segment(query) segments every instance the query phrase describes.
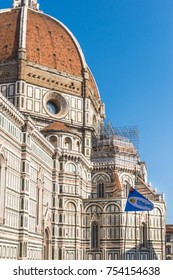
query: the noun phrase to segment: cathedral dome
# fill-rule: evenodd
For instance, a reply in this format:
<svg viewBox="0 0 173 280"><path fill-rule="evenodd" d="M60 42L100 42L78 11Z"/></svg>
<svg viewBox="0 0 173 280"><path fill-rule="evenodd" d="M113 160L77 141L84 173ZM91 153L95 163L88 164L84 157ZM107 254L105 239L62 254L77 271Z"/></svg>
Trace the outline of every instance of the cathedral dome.
<svg viewBox="0 0 173 280"><path fill-rule="evenodd" d="M68 107L68 97L63 99L66 104L65 108L63 112L54 114L50 114L46 108L46 104L54 100L53 95L58 94L59 97L64 94L81 98L89 98L96 113L104 115L102 112L102 104L98 88L93 76L85 60L81 47L75 37L65 25L53 17L49 16L38 10L38 5L36 0L31 1L27 0L13 0L13 8L0 11L0 72L1 84L7 84L16 83L15 93L17 100L13 99L13 104L17 104L19 110L25 112L26 110L31 112L33 107L36 106L33 112L41 117L61 119L66 116ZM39 97L42 102L43 110L41 109L41 105L37 105L37 101ZM24 94L26 91L26 96L19 99L16 94ZM38 97L39 86L43 94ZM33 86L37 87L37 93L33 92ZM5 96L9 97L7 92ZM78 106L73 104L72 106ZM79 109L81 105L78 105Z"/></svg>
<svg viewBox="0 0 173 280"><path fill-rule="evenodd" d="M0 12L0 33L1 37L0 48L0 61L3 62L18 59L18 50L22 48L26 49L26 59L31 62L74 75L79 76L82 74L82 70L86 67L85 59L81 49L77 41L70 31L59 21L43 13L31 9L27 9L27 12L22 12L21 8L15 8L17 9L4 10Z"/></svg>

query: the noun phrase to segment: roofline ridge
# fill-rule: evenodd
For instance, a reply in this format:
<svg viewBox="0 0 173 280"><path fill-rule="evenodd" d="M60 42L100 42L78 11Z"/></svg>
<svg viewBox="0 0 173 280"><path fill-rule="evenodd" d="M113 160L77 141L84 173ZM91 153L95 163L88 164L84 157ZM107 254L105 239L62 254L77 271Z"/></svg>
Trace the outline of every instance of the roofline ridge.
<svg viewBox="0 0 173 280"><path fill-rule="evenodd" d="M26 49L26 38L27 22L27 8L28 7L24 6L21 8L20 23L20 27L21 31L19 37L19 49Z"/></svg>
<svg viewBox="0 0 173 280"><path fill-rule="evenodd" d="M92 77L96 87L100 100L101 100L100 92L96 81L92 72L90 68L88 67L90 66L87 66L90 73Z"/></svg>
<svg viewBox="0 0 173 280"><path fill-rule="evenodd" d="M5 9L0 9L0 15L2 13L9 12L13 10L13 8L7 8Z"/></svg>

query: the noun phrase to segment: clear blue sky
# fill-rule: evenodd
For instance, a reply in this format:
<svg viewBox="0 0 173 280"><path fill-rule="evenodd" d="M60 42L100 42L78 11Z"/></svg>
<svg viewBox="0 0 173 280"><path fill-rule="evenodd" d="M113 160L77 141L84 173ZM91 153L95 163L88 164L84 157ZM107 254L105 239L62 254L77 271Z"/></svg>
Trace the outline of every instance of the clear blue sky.
<svg viewBox="0 0 173 280"><path fill-rule="evenodd" d="M89 0L85 1L81 0L39 0L40 5L40 9L46 13L55 17L61 21L71 30L78 40L85 54L86 60L94 75L98 85L102 99L106 105L106 112L107 116L115 126L125 126L138 125L140 136L140 146L139 151L141 160L147 162L149 179L152 184L153 188L157 188L159 192L165 193L167 204L167 223L173 223L173 136L173 0ZM11 7L12 0L1 0L0 8Z"/></svg>

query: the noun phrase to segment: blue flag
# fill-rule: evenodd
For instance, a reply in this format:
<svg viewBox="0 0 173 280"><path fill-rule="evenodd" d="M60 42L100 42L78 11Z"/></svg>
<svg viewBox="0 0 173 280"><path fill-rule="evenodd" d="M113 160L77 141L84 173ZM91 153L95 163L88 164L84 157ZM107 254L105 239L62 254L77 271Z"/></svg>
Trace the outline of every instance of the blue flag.
<svg viewBox="0 0 173 280"><path fill-rule="evenodd" d="M125 211L149 211L153 210L154 206L154 204L150 201L148 199L133 188L131 187L129 191L129 195L128 195L126 204Z"/></svg>

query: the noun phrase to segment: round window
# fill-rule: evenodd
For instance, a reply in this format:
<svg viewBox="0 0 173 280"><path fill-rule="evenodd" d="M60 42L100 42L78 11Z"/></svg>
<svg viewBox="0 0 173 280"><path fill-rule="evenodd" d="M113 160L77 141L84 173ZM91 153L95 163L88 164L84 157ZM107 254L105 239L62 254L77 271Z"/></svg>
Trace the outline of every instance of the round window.
<svg viewBox="0 0 173 280"><path fill-rule="evenodd" d="M58 114L59 110L60 111L57 105L54 101L50 100L49 100L46 105L46 106L48 110L51 114Z"/></svg>
<svg viewBox="0 0 173 280"><path fill-rule="evenodd" d="M43 101L43 105L45 110L51 117L56 118L62 118L66 116L68 112L68 105L67 101L60 93L53 91L51 92L47 92L44 97Z"/></svg>

